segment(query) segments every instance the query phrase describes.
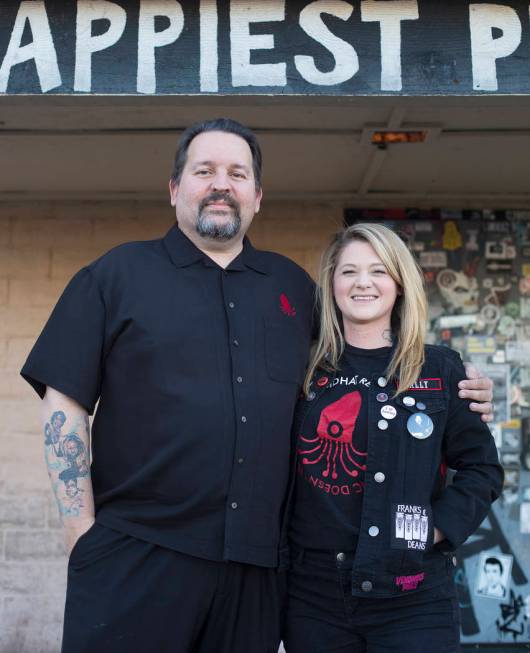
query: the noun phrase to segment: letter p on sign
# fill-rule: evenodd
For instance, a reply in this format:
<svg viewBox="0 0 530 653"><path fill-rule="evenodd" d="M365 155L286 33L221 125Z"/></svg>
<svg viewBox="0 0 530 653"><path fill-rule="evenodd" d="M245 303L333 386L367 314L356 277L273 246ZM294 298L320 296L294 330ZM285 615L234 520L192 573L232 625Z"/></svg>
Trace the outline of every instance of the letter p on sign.
<svg viewBox="0 0 530 653"><path fill-rule="evenodd" d="M473 83L474 90L491 91L498 91L496 60L511 55L517 48L521 41L522 32L521 23L516 11L512 8L496 4L470 4L470 22ZM501 29L502 34L498 39L493 37L493 28Z"/></svg>

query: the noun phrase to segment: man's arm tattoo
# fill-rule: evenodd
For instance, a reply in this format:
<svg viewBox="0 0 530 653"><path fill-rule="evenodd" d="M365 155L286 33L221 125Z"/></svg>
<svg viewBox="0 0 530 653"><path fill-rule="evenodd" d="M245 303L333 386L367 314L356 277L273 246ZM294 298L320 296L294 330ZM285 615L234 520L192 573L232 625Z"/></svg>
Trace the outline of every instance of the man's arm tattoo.
<svg viewBox="0 0 530 653"><path fill-rule="evenodd" d="M77 417L72 427L67 432L63 432L63 428L67 420L66 414L62 411L54 411L44 428L45 444L45 456L48 472L60 514L63 518L78 517L85 506L84 495L90 482L90 465L89 454L90 430L88 416Z"/></svg>

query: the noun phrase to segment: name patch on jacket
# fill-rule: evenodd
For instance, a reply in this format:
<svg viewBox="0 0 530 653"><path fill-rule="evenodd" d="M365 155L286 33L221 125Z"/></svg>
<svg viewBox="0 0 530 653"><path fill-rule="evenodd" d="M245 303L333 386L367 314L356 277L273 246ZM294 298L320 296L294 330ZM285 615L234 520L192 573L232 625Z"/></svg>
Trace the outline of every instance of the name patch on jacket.
<svg viewBox="0 0 530 653"><path fill-rule="evenodd" d="M419 378L415 383L411 385L408 389L412 391L443 391L442 378Z"/></svg>
<svg viewBox="0 0 530 653"><path fill-rule="evenodd" d="M419 378L417 382L409 387L410 390L421 390L442 391L442 378Z"/></svg>
<svg viewBox="0 0 530 653"><path fill-rule="evenodd" d="M431 510L429 506L416 505L412 504L392 504L391 521L391 547L398 549L418 550L425 551L430 540L431 524L432 526Z"/></svg>

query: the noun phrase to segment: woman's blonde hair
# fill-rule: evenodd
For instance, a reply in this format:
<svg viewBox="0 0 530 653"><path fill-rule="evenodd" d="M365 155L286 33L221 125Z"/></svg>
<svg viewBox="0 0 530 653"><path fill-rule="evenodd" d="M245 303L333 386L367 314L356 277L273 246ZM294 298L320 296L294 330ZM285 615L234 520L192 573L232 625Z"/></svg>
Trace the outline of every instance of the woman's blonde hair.
<svg viewBox="0 0 530 653"><path fill-rule="evenodd" d="M392 312L391 321L393 336L397 342L386 372L387 378L397 377L397 389L395 396L405 391L417 380L424 361L424 348L427 318L427 303L422 272L408 248L398 235L384 225L369 223L359 223L351 226L336 235L323 254L320 268L317 301L320 314L320 328L319 337L310 362L304 385L304 391L308 394L311 379L316 369L321 368L331 372L336 371L345 346L341 315L334 298L333 283L336 266L344 248L353 241L361 241L369 243L402 293L397 298Z"/></svg>

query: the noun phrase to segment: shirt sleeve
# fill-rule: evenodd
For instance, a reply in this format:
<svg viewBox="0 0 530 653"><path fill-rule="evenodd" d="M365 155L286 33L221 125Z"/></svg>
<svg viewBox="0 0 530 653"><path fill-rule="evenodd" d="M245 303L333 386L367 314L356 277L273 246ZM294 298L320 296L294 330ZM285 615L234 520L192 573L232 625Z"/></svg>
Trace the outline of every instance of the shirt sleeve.
<svg viewBox="0 0 530 653"><path fill-rule="evenodd" d="M491 505L501 493L503 482L503 469L499 462L497 450L490 430L477 413L472 412L469 408L469 401L458 397L458 381L467 378L461 359L452 357L448 362L450 399L446 431L444 435L444 456L447 466L456 471L452 484L445 488L433 505L434 524L445 536L449 547L453 550L462 544L480 525L487 515Z"/></svg>
<svg viewBox="0 0 530 653"><path fill-rule="evenodd" d="M91 415L99 397L101 384L103 351L105 336L105 306L98 284L89 268L84 268L73 277L64 291L29 355L21 371L21 375L36 391L43 399L47 385L73 399L83 406Z"/></svg>

